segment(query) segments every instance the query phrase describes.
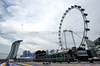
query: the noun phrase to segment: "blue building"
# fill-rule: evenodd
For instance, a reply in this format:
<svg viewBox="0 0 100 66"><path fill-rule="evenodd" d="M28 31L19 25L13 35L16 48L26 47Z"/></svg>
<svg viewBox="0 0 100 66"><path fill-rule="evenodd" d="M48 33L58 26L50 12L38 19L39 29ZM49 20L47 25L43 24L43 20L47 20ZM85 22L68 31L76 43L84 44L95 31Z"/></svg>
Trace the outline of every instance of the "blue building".
<svg viewBox="0 0 100 66"><path fill-rule="evenodd" d="M21 57L27 57L28 55L27 51L25 51L27 50L23 51L23 56Z"/></svg>
<svg viewBox="0 0 100 66"><path fill-rule="evenodd" d="M36 54L35 56L35 53L32 53L31 57L34 58L35 58Z"/></svg>
<svg viewBox="0 0 100 66"><path fill-rule="evenodd" d="M46 54L49 55L49 50L46 50Z"/></svg>
<svg viewBox="0 0 100 66"><path fill-rule="evenodd" d="M30 51L27 51L28 57L32 57L30 56L32 55Z"/></svg>
<svg viewBox="0 0 100 66"><path fill-rule="evenodd" d="M54 54L55 54L55 50L54 49L50 51L51 55Z"/></svg>
<svg viewBox="0 0 100 66"><path fill-rule="evenodd" d="M25 50L24 52L23 50L23 55L19 56L22 57L30 57L34 58L35 57L35 53L36 52L32 53L29 51Z"/></svg>

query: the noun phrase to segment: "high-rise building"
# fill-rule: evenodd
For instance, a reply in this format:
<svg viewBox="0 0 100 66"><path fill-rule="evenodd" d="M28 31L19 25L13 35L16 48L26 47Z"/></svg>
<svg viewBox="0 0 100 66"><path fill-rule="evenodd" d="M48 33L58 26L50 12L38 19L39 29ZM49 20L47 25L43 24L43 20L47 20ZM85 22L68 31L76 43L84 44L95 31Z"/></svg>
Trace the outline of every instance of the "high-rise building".
<svg viewBox="0 0 100 66"><path fill-rule="evenodd" d="M23 55L19 56L22 57L32 57L32 53L29 51L25 50L24 52L23 50Z"/></svg>
<svg viewBox="0 0 100 66"><path fill-rule="evenodd" d="M28 55L28 57L31 57L31 52L29 51L27 51Z"/></svg>
<svg viewBox="0 0 100 66"><path fill-rule="evenodd" d="M12 45L11 50L9 54L6 59L10 59L15 58L17 57L18 47L19 49L20 42L24 41L22 40L19 40L15 41Z"/></svg>
<svg viewBox="0 0 100 66"><path fill-rule="evenodd" d="M23 51L23 57L27 57L28 55L27 51L25 51L27 50Z"/></svg>
<svg viewBox="0 0 100 66"><path fill-rule="evenodd" d="M55 54L55 50L54 49L50 51L51 54Z"/></svg>
<svg viewBox="0 0 100 66"><path fill-rule="evenodd" d="M36 55L34 54L36 53L32 53L31 57L34 59Z"/></svg>
<svg viewBox="0 0 100 66"><path fill-rule="evenodd" d="M49 50L46 50L46 54L49 55Z"/></svg>
<svg viewBox="0 0 100 66"><path fill-rule="evenodd" d="M57 55L59 50L57 48L56 53Z"/></svg>

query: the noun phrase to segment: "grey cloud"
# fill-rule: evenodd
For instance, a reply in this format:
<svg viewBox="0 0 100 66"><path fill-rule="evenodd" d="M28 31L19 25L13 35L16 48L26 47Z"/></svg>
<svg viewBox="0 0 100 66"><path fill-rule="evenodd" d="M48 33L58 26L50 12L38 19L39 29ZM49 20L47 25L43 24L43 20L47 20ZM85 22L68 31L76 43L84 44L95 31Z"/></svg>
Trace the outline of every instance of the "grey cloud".
<svg viewBox="0 0 100 66"><path fill-rule="evenodd" d="M58 28L59 28L59 23L60 23L61 18L66 9L68 9L68 7L69 7L76 4L76 5L79 5L82 6L82 8L85 8L85 12L89 14L87 18L90 20L89 27L90 27L91 31L94 31L94 30L99 32L99 28L100 28L99 25L100 25L100 22L99 21L100 19L99 19L100 18L99 12L100 12L100 8L98 7L100 2L99 0L93 0L92 2L91 0L53 0L52 2L51 0L44 0L41 2L40 0L10 0L8 1L8 0L2 0L0 1L0 7L1 9L0 9L0 21L5 22L7 24L6 26L2 26L2 24L0 24L0 32L1 32L1 29L5 31L12 31L13 32L13 31L16 31L17 32L18 30L21 30L22 31L22 30L30 30L30 31L34 31L37 30L37 31L46 31L47 30L47 31L58 31ZM58 35L57 34L54 34L52 35L52 34L50 35L51 34L43 35L43 34L42 35L40 34L39 35L37 34L36 36L35 34L29 34L29 35L26 34L26 35L24 35L22 34L22 35L19 34L19 35L18 34L13 34L13 35L3 35L2 33L0 36L2 36L4 39L13 40L14 41L14 40L22 39L23 40L24 39L25 40L30 39L27 41L25 46L27 46L27 44L31 44L33 48L34 47L34 45L36 46L36 45L41 45L40 47L38 47L38 50L39 48L47 48L47 47L41 47L43 45L44 46L44 44L43 43L45 43L45 44L50 44L48 45L49 49L52 48L49 45L51 45L51 46L58 46L59 44L58 42L60 41L58 40ZM94 39L96 39L96 37L98 37L99 35L96 35L96 37L95 38L94 37L91 37L92 35L89 35L90 39L94 40ZM36 37L38 37L38 41L41 41L41 42L36 42L37 41L36 39L37 39ZM74 16L71 14L71 16ZM67 16L70 16L70 15L67 15ZM32 42L32 40L35 40ZM56 45L53 45L53 44L56 44ZM21 24L23 24L23 26ZM95 36L95 34L93 34ZM22 45L24 45L23 43ZM28 48L30 48L30 46ZM30 27L30 28L27 28ZM43 43L40 43L43 42ZM34 27L34 26L36 26ZM69 19L70 20L70 19ZM31 30L30 29L31 29ZM53 36L54 35L54 36ZM47 42L46 42L47 41ZM46 43L45 43L46 42ZM71 43L70 43L71 44ZM42 44L42 45L41 44ZM34 51L34 50L33 50Z"/></svg>
<svg viewBox="0 0 100 66"><path fill-rule="evenodd" d="M1 7L0 12L0 22L5 22L5 20L9 18L10 16L11 18L11 14L8 12L7 8L13 5L9 4L11 3L7 3L9 2L5 0L1 0L0 3L0 9Z"/></svg>

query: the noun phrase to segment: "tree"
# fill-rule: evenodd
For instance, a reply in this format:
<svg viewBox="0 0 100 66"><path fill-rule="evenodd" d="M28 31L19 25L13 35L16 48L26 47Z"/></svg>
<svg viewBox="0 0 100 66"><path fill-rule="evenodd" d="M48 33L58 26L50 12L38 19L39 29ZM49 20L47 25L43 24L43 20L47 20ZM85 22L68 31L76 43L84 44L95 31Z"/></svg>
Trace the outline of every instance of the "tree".
<svg viewBox="0 0 100 66"><path fill-rule="evenodd" d="M91 51L89 50L87 50L88 57L91 58L92 56Z"/></svg>
<svg viewBox="0 0 100 66"><path fill-rule="evenodd" d="M72 58L73 54L73 51L70 49L69 49L68 53Z"/></svg>
<svg viewBox="0 0 100 66"><path fill-rule="evenodd" d="M42 50L43 51L39 50L36 52L36 58L40 57L41 56L45 56L46 55L46 51Z"/></svg>
<svg viewBox="0 0 100 66"><path fill-rule="evenodd" d="M45 56L46 55L46 51L42 50L41 52L41 56Z"/></svg>

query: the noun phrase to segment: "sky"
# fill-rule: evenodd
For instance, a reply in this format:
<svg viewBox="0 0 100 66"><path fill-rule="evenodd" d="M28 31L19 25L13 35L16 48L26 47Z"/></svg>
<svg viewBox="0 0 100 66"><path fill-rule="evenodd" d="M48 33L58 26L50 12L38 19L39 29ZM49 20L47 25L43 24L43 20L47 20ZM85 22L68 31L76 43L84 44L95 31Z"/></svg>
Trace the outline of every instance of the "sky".
<svg viewBox="0 0 100 66"><path fill-rule="evenodd" d="M88 25L90 29L90 33L89 31L88 34L89 39L93 41L99 37L100 33L99 27L100 23L99 21L100 17L99 13L100 11L100 7L99 9L100 4L100 0L64 0L0 0L0 53L7 53L7 55L10 51L12 43L17 40L23 40L23 42L21 42L18 52L19 56L20 55L22 54L24 50L28 50L32 52L34 52L38 50L50 50L55 49L55 50L59 48L59 43L58 36L57 31L58 33L60 21L63 15L68 8L74 5L78 5L85 9L85 13L87 13L88 14L87 19L91 21L90 22ZM77 10L71 10L68 14L67 16L66 14L66 19L63 25L63 27L67 28L69 24L71 27L70 29L77 27L76 29L73 30L77 30L79 32L81 31L81 35L82 33L82 31L81 30L77 29L82 27L84 23L83 22L81 13ZM68 40L70 44L69 46L72 45L72 41L69 41L73 39L69 38L68 39ZM71 24L72 19L74 23L72 23ZM76 43L80 41L76 40ZM77 22L76 24L75 26L75 22ZM74 24L74 26L72 26L72 24ZM66 23L66 27L65 25ZM67 34L69 35L71 34ZM70 36L66 36L68 37Z"/></svg>

